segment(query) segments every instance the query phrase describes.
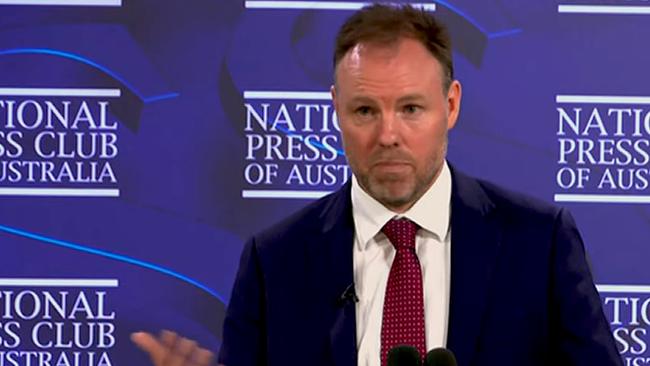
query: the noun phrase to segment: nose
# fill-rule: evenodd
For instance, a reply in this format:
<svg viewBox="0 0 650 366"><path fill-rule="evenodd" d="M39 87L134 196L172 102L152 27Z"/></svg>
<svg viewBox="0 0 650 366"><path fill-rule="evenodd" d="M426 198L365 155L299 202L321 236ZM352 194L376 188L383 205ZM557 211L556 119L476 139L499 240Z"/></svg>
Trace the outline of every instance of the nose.
<svg viewBox="0 0 650 366"><path fill-rule="evenodd" d="M378 142L380 146L387 147L394 147L399 145L399 122L393 113L384 113L378 125Z"/></svg>

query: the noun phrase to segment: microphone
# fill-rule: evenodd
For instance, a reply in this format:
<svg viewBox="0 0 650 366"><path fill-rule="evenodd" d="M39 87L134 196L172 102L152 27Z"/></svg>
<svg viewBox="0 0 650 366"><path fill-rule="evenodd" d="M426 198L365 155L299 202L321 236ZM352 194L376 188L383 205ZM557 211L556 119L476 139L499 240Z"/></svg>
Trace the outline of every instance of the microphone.
<svg viewBox="0 0 650 366"><path fill-rule="evenodd" d="M397 346L389 350L387 357L387 366L422 366L421 357L418 351L415 347L402 345L403 346Z"/></svg>
<svg viewBox="0 0 650 366"><path fill-rule="evenodd" d="M454 355L450 350L440 347L441 348L436 348L429 351L426 356L424 366L457 366L457 362Z"/></svg>
<svg viewBox="0 0 650 366"><path fill-rule="evenodd" d="M350 283L344 291L339 297L338 302L337 300L338 305L342 307L345 306L350 303L356 303L360 300L359 299L356 294L354 283Z"/></svg>

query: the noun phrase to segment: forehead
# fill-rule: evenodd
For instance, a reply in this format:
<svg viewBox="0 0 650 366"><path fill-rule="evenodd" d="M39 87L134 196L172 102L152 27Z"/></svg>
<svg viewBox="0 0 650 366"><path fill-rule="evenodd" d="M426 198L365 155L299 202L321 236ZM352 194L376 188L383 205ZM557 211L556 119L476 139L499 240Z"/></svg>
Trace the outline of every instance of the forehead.
<svg viewBox="0 0 650 366"><path fill-rule="evenodd" d="M346 53L337 66L335 75L337 88L350 89L356 89L366 87L373 87L390 86L394 88L420 87L431 86L440 87L442 83L442 67L436 58L419 41L408 38L404 38L390 44L360 43L353 47Z"/></svg>

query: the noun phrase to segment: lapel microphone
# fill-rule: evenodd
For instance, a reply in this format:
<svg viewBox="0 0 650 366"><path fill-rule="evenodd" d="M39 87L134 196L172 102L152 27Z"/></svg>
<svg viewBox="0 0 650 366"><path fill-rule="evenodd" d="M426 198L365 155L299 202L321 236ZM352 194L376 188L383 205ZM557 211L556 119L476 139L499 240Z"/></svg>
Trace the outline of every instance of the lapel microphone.
<svg viewBox="0 0 650 366"><path fill-rule="evenodd" d="M387 357L387 366L421 366L422 362L420 354L416 348L411 346L401 345L402 346L397 346L389 350Z"/></svg>
<svg viewBox="0 0 650 366"><path fill-rule="evenodd" d="M424 366L457 366L457 362L454 355L450 350L440 347L441 348L436 348L429 351L426 356Z"/></svg>

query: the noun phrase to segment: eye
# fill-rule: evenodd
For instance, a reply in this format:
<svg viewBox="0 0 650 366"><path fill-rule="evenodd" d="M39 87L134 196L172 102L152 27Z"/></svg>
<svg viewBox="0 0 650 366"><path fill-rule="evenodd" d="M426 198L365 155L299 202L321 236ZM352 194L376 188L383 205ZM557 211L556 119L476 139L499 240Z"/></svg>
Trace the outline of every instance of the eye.
<svg viewBox="0 0 650 366"><path fill-rule="evenodd" d="M370 114L371 111L370 107L366 106L362 106L358 108L357 107L356 112L357 114L363 116Z"/></svg>
<svg viewBox="0 0 650 366"><path fill-rule="evenodd" d="M404 106L403 111L405 114L410 115L416 114L422 110L423 109L419 106L414 104L411 104Z"/></svg>
<svg viewBox="0 0 650 366"><path fill-rule="evenodd" d="M355 111L356 114L360 116L365 117L370 116L373 112L372 108L368 106L359 106Z"/></svg>

